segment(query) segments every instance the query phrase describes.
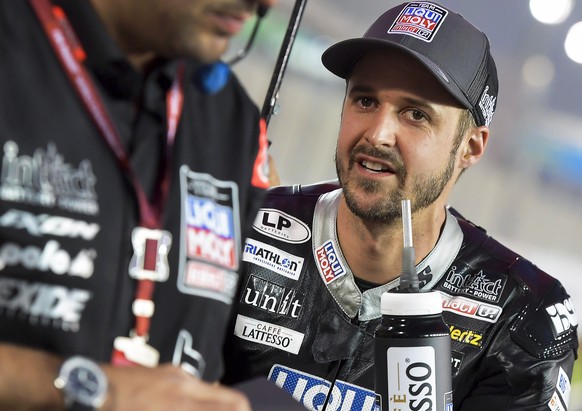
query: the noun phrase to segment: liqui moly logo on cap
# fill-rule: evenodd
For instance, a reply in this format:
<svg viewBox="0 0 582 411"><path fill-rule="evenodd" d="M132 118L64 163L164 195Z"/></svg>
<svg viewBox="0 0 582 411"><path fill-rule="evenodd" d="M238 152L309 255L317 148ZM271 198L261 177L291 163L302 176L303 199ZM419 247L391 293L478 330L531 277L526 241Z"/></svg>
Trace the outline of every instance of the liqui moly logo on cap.
<svg viewBox="0 0 582 411"><path fill-rule="evenodd" d="M389 29L388 33L409 35L427 42L431 42L447 15L447 10L433 3L419 2L413 2L407 4Z"/></svg>

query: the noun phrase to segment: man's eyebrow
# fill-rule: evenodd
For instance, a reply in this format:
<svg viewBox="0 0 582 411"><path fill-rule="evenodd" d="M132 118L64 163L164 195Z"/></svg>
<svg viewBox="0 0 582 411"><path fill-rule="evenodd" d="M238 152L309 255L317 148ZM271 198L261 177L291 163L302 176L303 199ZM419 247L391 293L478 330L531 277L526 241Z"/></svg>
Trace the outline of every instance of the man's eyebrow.
<svg viewBox="0 0 582 411"><path fill-rule="evenodd" d="M356 84L356 85L349 87L348 92L349 94L358 93L370 93L375 92L373 88L369 86L361 84Z"/></svg>

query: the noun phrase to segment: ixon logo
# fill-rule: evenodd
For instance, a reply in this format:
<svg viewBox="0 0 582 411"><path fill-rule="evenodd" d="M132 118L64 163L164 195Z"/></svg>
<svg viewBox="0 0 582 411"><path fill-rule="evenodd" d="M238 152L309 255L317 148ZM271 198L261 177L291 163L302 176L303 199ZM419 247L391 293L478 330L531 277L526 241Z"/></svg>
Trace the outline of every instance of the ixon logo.
<svg viewBox="0 0 582 411"><path fill-rule="evenodd" d="M568 298L561 303L557 303L546 308L546 311L550 317L553 327L555 336L558 337L569 331L578 324L577 318L570 298Z"/></svg>

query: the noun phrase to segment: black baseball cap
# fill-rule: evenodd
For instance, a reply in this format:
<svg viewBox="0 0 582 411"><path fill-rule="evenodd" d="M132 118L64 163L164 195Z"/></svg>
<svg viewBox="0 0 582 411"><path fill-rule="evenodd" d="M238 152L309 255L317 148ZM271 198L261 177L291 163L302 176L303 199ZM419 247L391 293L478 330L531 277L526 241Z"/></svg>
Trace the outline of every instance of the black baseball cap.
<svg viewBox="0 0 582 411"><path fill-rule="evenodd" d="M341 41L329 47L322 55L322 62L327 69L339 77L347 79L359 58L372 51L385 48L395 48L404 51L422 63L455 98L465 107L470 110L478 126L489 124L496 108L498 89L498 82L496 66L490 51L490 44L487 36L459 14L439 4L428 2L408 2L390 9L380 16L369 28L362 37Z"/></svg>

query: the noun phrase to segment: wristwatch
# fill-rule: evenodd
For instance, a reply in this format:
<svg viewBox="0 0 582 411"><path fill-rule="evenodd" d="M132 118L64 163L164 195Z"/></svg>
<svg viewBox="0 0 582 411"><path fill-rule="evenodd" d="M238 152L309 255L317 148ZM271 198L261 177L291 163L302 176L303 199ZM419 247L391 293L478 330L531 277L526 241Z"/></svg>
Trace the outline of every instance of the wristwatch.
<svg viewBox="0 0 582 411"><path fill-rule="evenodd" d="M79 356L73 356L64 361L60 368L58 375L54 382L55 387L63 393L66 411L92 411L101 407L105 401L108 390L108 382L105 374L97 363L85 357Z"/></svg>

